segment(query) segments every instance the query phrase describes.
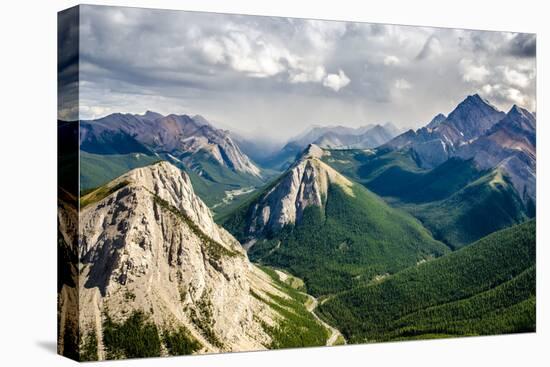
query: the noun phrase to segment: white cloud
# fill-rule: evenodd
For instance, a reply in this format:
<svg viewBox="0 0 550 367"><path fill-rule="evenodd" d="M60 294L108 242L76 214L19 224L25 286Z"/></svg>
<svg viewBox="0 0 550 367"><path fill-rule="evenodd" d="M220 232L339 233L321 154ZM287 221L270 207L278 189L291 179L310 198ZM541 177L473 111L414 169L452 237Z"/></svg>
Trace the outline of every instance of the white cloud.
<svg viewBox="0 0 550 367"><path fill-rule="evenodd" d="M238 31L232 31L217 37L211 37L199 43L199 46L207 62L214 64L228 64L233 70L241 72L253 77L267 77L275 75L286 70L286 65L291 65L295 63L296 56L292 55L286 48L276 46L255 35L254 32Z"/></svg>
<svg viewBox="0 0 550 367"><path fill-rule="evenodd" d="M338 73L339 74L329 74L324 78L323 83L324 86L333 90L337 92L342 88L346 87L350 82L350 80L343 71L343 70L340 69Z"/></svg>
<svg viewBox="0 0 550 367"><path fill-rule="evenodd" d="M462 59L459 64L462 74L462 79L467 82L477 82L479 83L484 81L490 75L490 71L483 65L475 65L472 60L468 59Z"/></svg>
<svg viewBox="0 0 550 367"><path fill-rule="evenodd" d="M81 83L93 81L89 86L80 85L80 100L83 105L111 107L112 112L143 112L146 108L166 113L198 113L217 118L230 126L249 128L260 126L271 134L281 136L295 132L297 119L305 124L341 121L360 124L387 119L402 125L418 124L439 112L447 113L466 95L478 92L502 110L509 110L511 103L524 102L534 107L536 63L533 36L523 42L518 34L374 24L310 21L300 19L162 11L132 8L82 7L83 24L80 30L81 56L76 78ZM85 117L92 117L93 112L88 110ZM73 71L66 70L65 75L72 76ZM326 93L333 94L328 102Z"/></svg>
<svg viewBox="0 0 550 367"><path fill-rule="evenodd" d="M318 66L308 69L303 69L291 74L289 77L289 81L292 83L320 82L325 78L326 74L325 68L322 66Z"/></svg>
<svg viewBox="0 0 550 367"><path fill-rule="evenodd" d="M325 87L337 92L350 83L349 77L340 69L338 73L328 74L318 58L305 56L301 57L290 52L287 48L271 43L256 33L237 28L234 24L225 35L212 36L198 43L205 60L213 65L217 64L226 65L237 72L241 72L250 77L267 78L284 72L288 72L288 81L293 84L302 83L320 83ZM318 22L308 22L309 37L317 37L314 42L320 47L321 43L345 30L340 23L332 23L328 26Z"/></svg>
<svg viewBox="0 0 550 367"><path fill-rule="evenodd" d="M225 59L225 52L224 47L216 40L211 38L209 39L205 39L202 43L202 51L208 62L212 64L224 63Z"/></svg>
<svg viewBox="0 0 550 367"><path fill-rule="evenodd" d="M517 89L500 83L495 84L488 84L484 85L481 89L484 97L492 101L495 101L496 104L501 106L502 109L506 109L510 104L516 104L522 107L533 110L535 107L535 101L529 98L530 97Z"/></svg>
<svg viewBox="0 0 550 367"><path fill-rule="evenodd" d="M383 63L387 66L391 66L399 64L400 61L399 58L393 55L389 55L385 57Z"/></svg>
<svg viewBox="0 0 550 367"><path fill-rule="evenodd" d="M288 72L288 81L293 84L302 83L319 83L328 88L337 91L349 84L350 80L341 69L338 74L327 74L325 67L321 64L322 60L317 57L312 57L307 55L299 56L282 46L271 43L255 32L244 29L239 29L237 25L231 25L225 35L212 36L197 43L206 61L214 65L226 65L237 72L241 72L250 77L264 78L271 77L284 72ZM317 22L308 22L311 36L321 37L316 42L332 37L342 31L342 26L338 23L327 26Z"/></svg>
<svg viewBox="0 0 550 367"><path fill-rule="evenodd" d="M487 84L482 87L482 89L483 93L487 95L492 93L495 87L493 85Z"/></svg>
<svg viewBox="0 0 550 367"><path fill-rule="evenodd" d="M513 102L515 104L522 106L526 106L528 101L526 96L520 91L514 88L507 88L505 92L509 100Z"/></svg>
<svg viewBox="0 0 550 367"><path fill-rule="evenodd" d="M85 118L88 118L93 119L101 117L113 112L109 107L94 106L80 105L79 108L79 115L81 116L85 116Z"/></svg>
<svg viewBox="0 0 550 367"><path fill-rule="evenodd" d="M516 70L507 66L501 68L505 81L514 87L525 88L531 83L531 78L526 74Z"/></svg>
<svg viewBox="0 0 550 367"><path fill-rule="evenodd" d="M402 90L411 89L412 87L412 85L406 79L400 78L402 79L397 79L394 84L395 88Z"/></svg>

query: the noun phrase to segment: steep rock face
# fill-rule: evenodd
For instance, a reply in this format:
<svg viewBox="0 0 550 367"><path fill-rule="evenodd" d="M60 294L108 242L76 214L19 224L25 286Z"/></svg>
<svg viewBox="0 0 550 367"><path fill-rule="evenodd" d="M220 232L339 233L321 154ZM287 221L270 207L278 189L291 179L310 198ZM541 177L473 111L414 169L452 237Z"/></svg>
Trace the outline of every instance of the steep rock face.
<svg viewBox="0 0 550 367"><path fill-rule="evenodd" d="M102 322L107 314L116 321L137 310L148 313L160 330L183 327L200 343L202 352L264 349L271 339L260 323L274 325L278 317L268 306L251 295L251 290L281 294L272 285L268 277L251 264L239 243L226 231L215 224L207 207L194 193L188 176L167 162L133 170L83 198L80 222L81 237L79 250L81 259L80 294L82 331L95 330L98 337L99 355L103 359Z"/></svg>
<svg viewBox="0 0 550 367"><path fill-rule="evenodd" d="M484 100L477 94L469 96L452 111L446 120L442 125L449 125L455 128L466 141L477 138L491 128L495 124L503 118L505 114L494 107Z"/></svg>
<svg viewBox="0 0 550 367"><path fill-rule="evenodd" d="M346 193L353 195L351 190L352 182L347 179L325 163L320 160L325 152L318 146L311 144L304 152L301 158L259 199L252 209L250 226L247 230L251 235L268 231L276 231L289 224L293 224L301 220L304 210L309 206L314 205L322 207L326 198L329 184L337 184L343 188Z"/></svg>
<svg viewBox="0 0 550 367"><path fill-rule="evenodd" d="M442 120L442 115L437 115L427 126L414 131L410 130L398 136L384 146L394 149L410 148L414 152L421 167L426 168L433 168L444 162L456 152L460 146L468 144L487 132L493 126L506 115L502 112L497 110L480 96L476 94L468 97L453 110L446 119Z"/></svg>
<svg viewBox="0 0 550 367"><path fill-rule="evenodd" d="M506 116L483 135L470 144L461 146L456 155L464 159L473 159L481 169L487 169L495 167L501 168L511 179L513 184L524 200L530 197L534 199L536 195L536 118L528 111L517 106L513 106Z"/></svg>
<svg viewBox="0 0 550 367"><path fill-rule="evenodd" d="M167 152L189 164L192 160L194 155L200 152L204 152L208 154L220 164L238 172L245 173L257 177L261 176L260 171L233 141L227 131L214 128L201 116L173 115L163 116L157 113L149 111L142 115L122 114L116 113L97 120L81 122L80 137L81 150L102 153L103 147L113 145L113 141L117 141L119 146L129 145L128 150L135 153L137 144L143 145L138 152L148 149L155 152L162 153ZM101 144L104 140L109 144Z"/></svg>
<svg viewBox="0 0 550 367"><path fill-rule="evenodd" d="M261 176L260 171L240 149L238 145L234 142L227 131L216 130L209 126L203 125L194 136L181 140L178 148L187 153L195 154L201 151L208 152L218 163L238 172L244 172L257 177ZM188 158L182 157L183 162Z"/></svg>

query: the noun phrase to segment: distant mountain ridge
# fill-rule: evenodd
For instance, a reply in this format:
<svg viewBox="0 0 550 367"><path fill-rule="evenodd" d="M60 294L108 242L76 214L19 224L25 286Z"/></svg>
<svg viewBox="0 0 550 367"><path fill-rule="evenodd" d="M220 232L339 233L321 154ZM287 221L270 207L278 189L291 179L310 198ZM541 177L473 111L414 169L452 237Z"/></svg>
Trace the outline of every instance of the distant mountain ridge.
<svg viewBox="0 0 550 367"><path fill-rule="evenodd" d="M410 149L418 163L420 167L430 169L438 166L453 157L459 157L463 159L473 159L480 169L486 169L500 167L511 177L515 187L524 199L535 197L535 177L536 147L535 133L536 129L536 117L528 111L514 105L508 113L501 112L477 94L469 96L456 107L446 118L444 114L439 114L427 125L415 131L409 130L389 141L382 148L394 150Z"/></svg>
<svg viewBox="0 0 550 367"><path fill-rule="evenodd" d="M357 128L342 126L314 126L300 135L294 138L287 144L298 145L304 148L311 144L315 144L323 148L346 148L354 144L356 148L373 148L387 141L393 137L398 133L398 129L392 123L388 122L383 124L372 124L361 126Z"/></svg>
<svg viewBox="0 0 550 367"><path fill-rule="evenodd" d="M385 146L394 149L411 148L417 156L421 166L425 168L432 168L444 162L463 144L467 144L478 137L503 118L505 114L497 109L481 98L477 93L468 97L463 101L443 120L443 114L437 115L428 125L417 130L410 130L389 141Z"/></svg>
<svg viewBox="0 0 550 367"><path fill-rule="evenodd" d="M315 144L323 148L336 149L360 149L373 148L381 145L393 138L396 135L392 132L396 131L391 124L379 125L378 124L371 127L357 129L362 132L355 131L354 133L344 134L332 131L327 132L313 142Z"/></svg>
<svg viewBox="0 0 550 367"><path fill-rule="evenodd" d="M218 212L242 199L242 194L264 185L274 173L259 168L241 149L231 136L229 131L216 128L203 117L199 115L192 116L171 114L166 116L152 111L148 111L143 114L126 114L116 113L91 121L86 120L80 121L80 182L82 190L87 191L102 185L132 169L146 166L160 160L166 160L186 172L193 182L196 191L203 201Z"/></svg>
<svg viewBox="0 0 550 367"><path fill-rule="evenodd" d="M285 169L293 163L301 152L308 147L309 144L314 144L322 148L337 149L367 149L377 147L387 142L400 132L392 123L388 122L383 124L372 124L363 126L356 128L338 125L336 126L313 126L295 137L285 144L279 153L270 158L272 159L266 160L266 165L281 169Z"/></svg>
<svg viewBox="0 0 550 367"><path fill-rule="evenodd" d="M118 136L117 143L112 149L125 150L125 145L120 143L131 143L135 146L135 142L142 144L143 148L156 153L169 153L173 156L183 161L191 162L193 156L200 152L206 153L221 165L237 172L248 174L255 177L261 177L261 172L231 139L229 132L215 128L205 119L201 116L176 115L172 114L165 116L155 112L149 111L141 115L116 113L96 120L87 120L81 121L80 145L82 150L93 153L102 152L103 146L110 146L113 142L112 136ZM136 148L132 146L131 151L135 152Z"/></svg>

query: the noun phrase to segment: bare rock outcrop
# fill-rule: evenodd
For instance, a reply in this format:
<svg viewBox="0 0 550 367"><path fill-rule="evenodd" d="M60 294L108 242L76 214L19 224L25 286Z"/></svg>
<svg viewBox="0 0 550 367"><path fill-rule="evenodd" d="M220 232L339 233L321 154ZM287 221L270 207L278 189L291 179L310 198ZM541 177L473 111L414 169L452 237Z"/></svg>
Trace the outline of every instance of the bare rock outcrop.
<svg viewBox="0 0 550 367"><path fill-rule="evenodd" d="M276 231L287 225L299 222L306 208L313 205L323 207L325 202L330 184L337 184L347 193L353 197L352 182L347 179L321 160L324 154L329 154L316 145L310 144L301 157L266 193L262 195L253 207L247 232L252 236L266 231Z"/></svg>
<svg viewBox="0 0 550 367"><path fill-rule="evenodd" d="M272 338L266 333L264 325L274 325L280 317L269 306L252 296L252 292L285 295L272 285L270 278L250 263L242 246L227 232L215 223L208 208L194 193L188 175L165 161L154 165L133 170L82 198L81 203L79 254L80 258L80 325L84 334L93 330L98 337L99 355L103 359L102 323L106 316L116 320L122 320L133 311L140 310L148 314L160 330L183 328L199 342L203 353L222 351L266 349Z"/></svg>

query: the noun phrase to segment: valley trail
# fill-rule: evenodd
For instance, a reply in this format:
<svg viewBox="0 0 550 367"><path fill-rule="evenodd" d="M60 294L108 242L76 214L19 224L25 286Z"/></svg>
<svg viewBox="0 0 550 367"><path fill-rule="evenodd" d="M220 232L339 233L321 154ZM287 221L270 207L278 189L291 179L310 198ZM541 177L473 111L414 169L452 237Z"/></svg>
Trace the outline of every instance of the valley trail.
<svg viewBox="0 0 550 367"><path fill-rule="evenodd" d="M304 292L300 292L309 298L309 302L306 303L306 308L315 318L321 324L330 331L330 335L326 342L326 346L332 346L346 344L345 339L339 330L335 328L328 324L319 317L315 312L319 302L316 297ZM279 270L275 270L276 274L278 275L281 282L286 283L289 276L284 272Z"/></svg>

